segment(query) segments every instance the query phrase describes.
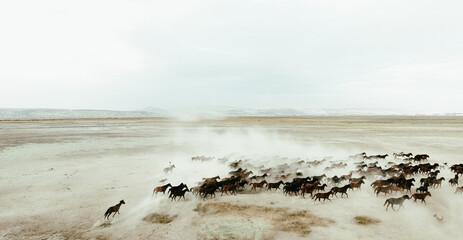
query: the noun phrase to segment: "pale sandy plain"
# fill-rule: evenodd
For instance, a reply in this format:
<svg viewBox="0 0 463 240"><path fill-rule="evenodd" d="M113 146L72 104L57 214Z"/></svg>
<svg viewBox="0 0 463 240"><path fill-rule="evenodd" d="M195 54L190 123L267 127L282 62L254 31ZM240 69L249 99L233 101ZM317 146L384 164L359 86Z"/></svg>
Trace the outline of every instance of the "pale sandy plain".
<svg viewBox="0 0 463 240"><path fill-rule="evenodd" d="M392 161L392 152L429 153L431 162L463 163L463 117L313 117L309 118L237 118L216 120L184 121L157 118L141 119L113 119L6 121L0 121L0 239L409 239L462 239L463 197L454 194L455 189L445 182L441 189L433 189L427 205L406 201L401 211L385 211L384 196L375 197L370 187L371 179L358 191L351 193L348 199L334 198L332 202L319 203L300 197L285 197L281 191L271 193L243 191L236 196L224 196L204 201L187 192L185 201L172 202L165 196L152 196L153 187L160 185L159 180L166 178L173 184L185 183L190 187L203 178L219 175L224 178L230 170L222 157L229 160L246 159L251 165L269 167L302 159L308 161L329 157L335 161L345 161L350 168L324 172L329 176L345 174L352 168L353 161L347 156L362 152L369 154L389 154L387 161ZM103 219L104 211L122 199L126 202L109 226ZM152 212L176 217L168 224L153 223L142 220ZM353 217L360 215L379 219L379 224L358 225ZM324 168L297 167L306 175L321 175ZM199 155L210 156L216 159L206 162L192 162L190 157ZM166 174L162 171L171 162L177 166L172 173ZM448 168L440 170L446 179L453 176ZM198 203L211 204L209 209L198 208ZM434 214L443 217L443 221L436 221Z"/></svg>

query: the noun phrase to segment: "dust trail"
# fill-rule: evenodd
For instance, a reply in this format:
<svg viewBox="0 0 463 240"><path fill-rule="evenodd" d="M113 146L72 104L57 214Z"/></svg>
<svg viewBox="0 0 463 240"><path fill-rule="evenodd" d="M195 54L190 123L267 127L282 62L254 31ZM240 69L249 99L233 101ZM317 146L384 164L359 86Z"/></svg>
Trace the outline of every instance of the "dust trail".
<svg viewBox="0 0 463 240"><path fill-rule="evenodd" d="M188 130L178 130L171 141L175 144L184 147L181 152L169 153L169 159L178 166L171 175L166 176L170 182L180 183L184 182L192 186L204 177L218 176L225 177L230 169L226 164L238 160L247 160L248 168L258 172L258 166L272 167L286 163L291 166L290 171L295 171L299 169L306 175L317 175L325 173L329 176L347 174L354 169L354 160L349 160L349 155L363 151L347 145L341 148L334 148L320 144L306 144L300 141L296 141L290 136L263 129L231 129L224 131L207 128L194 131ZM457 204L461 199L453 193L454 189L447 186L433 190L433 195L426 206L407 201L404 208L397 212L390 211L386 212L383 204L386 198L391 197L375 196L369 185L377 177L368 180L361 191L351 192L349 199L334 199L332 205L315 203L324 210L308 208L324 216L333 216L339 221L332 227L337 230L314 231L313 235L319 237L326 237L332 239L341 239L348 235L354 238L402 237L407 235L407 239L421 239L442 237L455 238L458 231L458 224L453 224L463 220L458 213L459 208ZM357 215L366 215L380 219L381 223L377 227L373 226L373 230L381 234L376 235L354 224L351 220ZM311 168L293 166L294 162L301 160L327 159L326 164ZM333 162L342 162L348 164L347 168L342 169L324 170ZM187 202L182 205L175 203L176 209L184 207L184 211L192 210L189 202L196 203L195 198L190 196ZM191 156L209 156L215 159L205 162L191 162ZM435 212L444 217L445 222L437 222L433 216ZM249 195L241 198L251 202L253 197L260 199L259 195ZM451 175L448 169L442 172L446 177ZM218 158L228 158L227 162L219 162ZM378 163L385 168L387 161ZM281 198L269 195L277 201ZM291 198L297 201L312 201ZM417 180L425 176L417 175ZM385 153L377 151L373 154ZM162 204L157 206L170 207ZM392 149L387 154L392 155ZM392 196L399 197L400 193Z"/></svg>

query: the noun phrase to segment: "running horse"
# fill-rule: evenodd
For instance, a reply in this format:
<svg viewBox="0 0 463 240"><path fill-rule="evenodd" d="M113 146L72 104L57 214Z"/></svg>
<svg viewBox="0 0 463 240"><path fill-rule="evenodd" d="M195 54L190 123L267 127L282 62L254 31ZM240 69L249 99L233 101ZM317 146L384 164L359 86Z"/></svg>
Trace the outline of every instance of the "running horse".
<svg viewBox="0 0 463 240"><path fill-rule="evenodd" d="M125 202L124 200L121 200L119 203L113 206L109 207L107 211L106 211L104 215L104 219L108 219L109 221L109 216L113 213L114 213L113 217L114 219L115 214L118 213L120 214L119 210L121 205L126 203Z"/></svg>

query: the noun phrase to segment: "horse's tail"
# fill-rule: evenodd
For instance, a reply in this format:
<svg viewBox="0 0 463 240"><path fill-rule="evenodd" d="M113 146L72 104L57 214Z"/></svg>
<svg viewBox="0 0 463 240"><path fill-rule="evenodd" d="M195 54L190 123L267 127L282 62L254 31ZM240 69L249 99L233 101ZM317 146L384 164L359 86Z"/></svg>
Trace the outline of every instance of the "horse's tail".
<svg viewBox="0 0 463 240"><path fill-rule="evenodd" d="M387 199L383 205L384 207L388 201Z"/></svg>
<svg viewBox="0 0 463 240"><path fill-rule="evenodd" d="M105 218L111 214L111 212L109 208L105 213L104 215L104 219Z"/></svg>

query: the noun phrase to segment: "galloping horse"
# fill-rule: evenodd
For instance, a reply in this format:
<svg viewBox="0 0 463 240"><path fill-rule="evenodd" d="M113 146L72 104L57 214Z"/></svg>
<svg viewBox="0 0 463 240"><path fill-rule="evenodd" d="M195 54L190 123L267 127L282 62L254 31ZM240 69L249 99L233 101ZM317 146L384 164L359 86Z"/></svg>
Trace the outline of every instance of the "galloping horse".
<svg viewBox="0 0 463 240"><path fill-rule="evenodd" d="M153 195L156 194L156 196L158 192L162 192L164 194L168 187L172 187L172 186L169 182L168 184L161 186L155 187L153 191Z"/></svg>
<svg viewBox="0 0 463 240"><path fill-rule="evenodd" d="M407 199L409 199L411 198L407 195L405 195L399 198L390 198L386 200L383 206L386 206L387 203L386 212L391 204L391 208L395 211L394 207L392 206L397 205L399 205L399 209L403 206L403 202Z"/></svg>
<svg viewBox="0 0 463 240"><path fill-rule="evenodd" d="M113 217L114 219L115 214L118 213L120 214L119 210L121 205L126 203L122 199L119 203L109 208L108 209L105 213L104 216L105 220L107 218L109 221L109 216L113 213L114 213Z"/></svg>
<svg viewBox="0 0 463 240"><path fill-rule="evenodd" d="M163 169L164 172L167 173L172 172L173 168L177 167L173 164L171 165L170 166Z"/></svg>

